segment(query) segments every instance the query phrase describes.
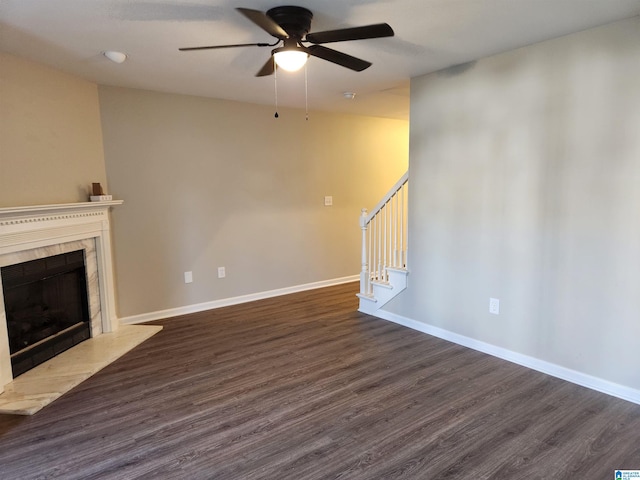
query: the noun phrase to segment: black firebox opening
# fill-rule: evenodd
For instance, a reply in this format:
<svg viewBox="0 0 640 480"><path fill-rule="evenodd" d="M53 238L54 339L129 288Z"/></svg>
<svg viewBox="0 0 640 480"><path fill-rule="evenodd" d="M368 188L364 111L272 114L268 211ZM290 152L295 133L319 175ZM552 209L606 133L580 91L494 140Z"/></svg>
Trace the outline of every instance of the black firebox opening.
<svg viewBox="0 0 640 480"><path fill-rule="evenodd" d="M91 337L84 250L76 251L3 267L1 272L13 375L15 377L48 360L58 354Z"/></svg>

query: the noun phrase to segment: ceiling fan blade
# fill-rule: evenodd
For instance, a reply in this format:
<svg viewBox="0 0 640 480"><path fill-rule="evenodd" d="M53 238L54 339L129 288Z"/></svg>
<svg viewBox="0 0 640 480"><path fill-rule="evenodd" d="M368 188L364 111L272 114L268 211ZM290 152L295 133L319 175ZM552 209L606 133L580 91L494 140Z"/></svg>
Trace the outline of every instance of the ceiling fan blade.
<svg viewBox="0 0 640 480"><path fill-rule="evenodd" d="M356 71L362 71L372 65L370 62L349 55L329 48L318 45L312 45L306 48L307 52L311 55L328 61L350 69Z"/></svg>
<svg viewBox="0 0 640 480"><path fill-rule="evenodd" d="M372 25L334 30L327 31L308 34L306 36L306 41L316 44L355 40L387 37L394 36L394 32L390 25L384 23Z"/></svg>
<svg viewBox="0 0 640 480"><path fill-rule="evenodd" d="M179 51L208 50L209 49L219 49L240 47L257 46L259 47L274 46L273 44L263 43L249 43L247 44L235 44L223 45L209 46L193 47L189 47L179 48Z"/></svg>
<svg viewBox="0 0 640 480"><path fill-rule="evenodd" d="M273 74L275 70L275 64L274 59L272 54L267 61L258 72L255 76L257 77L266 76Z"/></svg>
<svg viewBox="0 0 640 480"><path fill-rule="evenodd" d="M245 8L237 8L235 9L272 36L281 39L290 38L286 31L271 18L261 11Z"/></svg>

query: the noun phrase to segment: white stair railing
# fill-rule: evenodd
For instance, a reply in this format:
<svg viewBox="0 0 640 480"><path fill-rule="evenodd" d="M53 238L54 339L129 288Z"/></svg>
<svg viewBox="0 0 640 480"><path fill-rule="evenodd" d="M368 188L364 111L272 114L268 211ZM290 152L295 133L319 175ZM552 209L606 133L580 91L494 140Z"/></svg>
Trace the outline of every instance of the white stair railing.
<svg viewBox="0 0 640 480"><path fill-rule="evenodd" d="M388 268L406 269L407 255L407 212L408 190L408 171L400 179L368 215L367 209L362 209L360 220L360 226L362 230L362 268L360 276L360 295L371 296L373 292L372 282L389 283Z"/></svg>

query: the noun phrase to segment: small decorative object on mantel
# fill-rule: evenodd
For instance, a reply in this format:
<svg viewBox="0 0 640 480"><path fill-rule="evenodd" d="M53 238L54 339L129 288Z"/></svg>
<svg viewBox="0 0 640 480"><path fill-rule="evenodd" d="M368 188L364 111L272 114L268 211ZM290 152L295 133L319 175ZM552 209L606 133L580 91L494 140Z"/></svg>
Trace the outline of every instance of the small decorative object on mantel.
<svg viewBox="0 0 640 480"><path fill-rule="evenodd" d="M100 183L92 183L92 195L90 195L90 201L94 202L107 201L112 201L112 195L105 195L103 189Z"/></svg>

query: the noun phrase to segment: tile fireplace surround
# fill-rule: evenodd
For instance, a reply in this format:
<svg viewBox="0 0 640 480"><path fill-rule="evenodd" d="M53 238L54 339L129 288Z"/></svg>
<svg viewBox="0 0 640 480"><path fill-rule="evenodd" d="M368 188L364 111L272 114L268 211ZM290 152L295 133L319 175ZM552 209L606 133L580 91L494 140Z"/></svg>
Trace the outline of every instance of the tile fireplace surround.
<svg viewBox="0 0 640 480"><path fill-rule="evenodd" d="M109 208L122 204L122 200L50 205L0 208L0 267L77 250L84 250L85 256L92 338L72 348L69 352L79 348L85 343L99 340L104 337L107 342L112 341L122 336L130 336L131 332L124 332L128 326L119 329L115 309L109 215ZM27 372L14 380L12 373L4 298L0 281L0 397L7 396L10 387L32 372ZM116 336L101 334L111 332ZM7 391L2 395L6 387Z"/></svg>

